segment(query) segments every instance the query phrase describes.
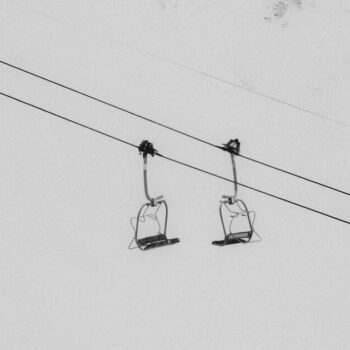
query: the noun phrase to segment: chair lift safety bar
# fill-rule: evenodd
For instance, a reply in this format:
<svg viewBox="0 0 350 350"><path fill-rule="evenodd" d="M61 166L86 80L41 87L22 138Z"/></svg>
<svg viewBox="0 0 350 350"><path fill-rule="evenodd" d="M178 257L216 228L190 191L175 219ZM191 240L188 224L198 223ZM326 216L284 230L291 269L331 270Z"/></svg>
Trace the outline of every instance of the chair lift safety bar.
<svg viewBox="0 0 350 350"><path fill-rule="evenodd" d="M166 201L162 195L154 198L150 197L148 190L147 173L147 156L151 155L153 158L157 151L151 143L144 139L139 146L139 151L143 156L143 160L144 168L143 172L144 184L144 189L146 197L149 202L142 205L136 218L131 218L131 223L134 229L134 237L132 242L134 241L139 249L146 250L158 247L175 244L181 241L177 238L168 239L166 234L168 218L168 207ZM139 238L140 232L140 226L147 221L153 221L158 228L157 234L141 238ZM161 221L159 217L163 211L163 217ZM136 225L132 222L136 222Z"/></svg>
<svg viewBox="0 0 350 350"><path fill-rule="evenodd" d="M246 204L242 200L237 198L238 189L237 184L237 174L234 156L239 154L240 150L240 143L238 139L233 140L231 139L227 144L223 144L222 149L230 153L233 171L234 188L234 192L232 196L227 195L223 195L220 204L219 211L224 233L224 239L212 242L213 245L224 246L229 244L244 243L248 243L251 239L254 232L253 224L251 220L250 213L247 208ZM232 230L233 223L237 221L239 218L244 228L242 231L234 232ZM224 214L224 210L225 208L225 216Z"/></svg>

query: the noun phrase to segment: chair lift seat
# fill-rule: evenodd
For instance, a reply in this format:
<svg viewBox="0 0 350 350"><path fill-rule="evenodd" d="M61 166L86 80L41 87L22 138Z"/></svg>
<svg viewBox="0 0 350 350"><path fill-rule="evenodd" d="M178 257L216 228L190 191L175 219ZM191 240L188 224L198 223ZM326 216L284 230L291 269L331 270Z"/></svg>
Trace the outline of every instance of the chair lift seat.
<svg viewBox="0 0 350 350"><path fill-rule="evenodd" d="M159 234L161 235L152 236L141 239L138 240L138 242L145 250L158 247L175 244L180 242L179 238L175 238L169 239L163 234Z"/></svg>
<svg viewBox="0 0 350 350"><path fill-rule="evenodd" d="M224 240L213 241L212 243L213 245L222 246L230 244L243 243L247 242L242 238L246 238L249 240L252 235L252 231L245 231L243 232L231 233L226 236Z"/></svg>

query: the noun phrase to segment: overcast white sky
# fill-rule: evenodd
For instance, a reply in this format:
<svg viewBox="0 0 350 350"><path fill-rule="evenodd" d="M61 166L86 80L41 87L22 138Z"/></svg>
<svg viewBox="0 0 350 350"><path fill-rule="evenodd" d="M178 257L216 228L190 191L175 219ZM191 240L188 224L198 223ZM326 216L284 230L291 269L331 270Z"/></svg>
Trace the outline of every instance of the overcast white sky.
<svg viewBox="0 0 350 350"><path fill-rule="evenodd" d="M141 158L136 150L0 96L0 214L0 349L156 349L349 349L350 226L241 188L238 194L257 215L256 228L263 238L263 243L218 248L210 242L223 236L217 209L221 195L233 192L229 184L157 158L150 160L150 193L164 194L170 207L168 237L180 237L181 244L144 253L126 249L133 235L129 221L144 201ZM48 77L217 144L240 138L242 153L345 190L349 192L350 108L350 4L340 0L186 1L182 0L126 1L117 0L83 1L16 0L0 2L0 59ZM231 167L228 155L19 72L0 64L0 91L17 97L137 144L147 137L160 152L231 178ZM349 197L281 174L239 158L237 162L239 181L350 221ZM275 102L245 90L262 93L314 112L310 113ZM243 90L193 71L201 71L239 85Z"/></svg>

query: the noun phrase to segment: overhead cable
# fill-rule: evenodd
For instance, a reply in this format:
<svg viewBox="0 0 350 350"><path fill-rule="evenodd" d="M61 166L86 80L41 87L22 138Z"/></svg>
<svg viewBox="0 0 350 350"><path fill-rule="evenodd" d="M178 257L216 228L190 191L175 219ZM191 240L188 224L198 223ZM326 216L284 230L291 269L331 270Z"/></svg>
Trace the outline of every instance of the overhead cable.
<svg viewBox="0 0 350 350"><path fill-rule="evenodd" d="M192 169L206 174L238 185L251 190L265 195L296 206L330 218L350 225L350 221L345 220L326 213L298 203L278 196L242 183L234 181L228 178L222 176L197 167L187 163L180 161L159 153L156 153L156 155L162 158L167 160ZM138 146L122 139L113 136L109 134L81 123L75 121L71 119L38 106L20 99L11 95L1 92L0 91L0 95L8 98L20 103L36 109L56 117L60 118L60 119L79 126L125 144L134 148L138 148Z"/></svg>
<svg viewBox="0 0 350 350"><path fill-rule="evenodd" d="M219 146L202 138L193 135L149 118L112 103L96 97L77 89L68 86L25 69L7 62L0 60L0 63L7 66L40 79L78 94L90 99L131 115L174 132L195 140L204 144L217 148L223 148ZM320 186L343 194L350 196L349 192L337 188L306 177L270 164L258 160L244 155L239 153L239 156L245 159L267 167L278 171L295 177Z"/></svg>

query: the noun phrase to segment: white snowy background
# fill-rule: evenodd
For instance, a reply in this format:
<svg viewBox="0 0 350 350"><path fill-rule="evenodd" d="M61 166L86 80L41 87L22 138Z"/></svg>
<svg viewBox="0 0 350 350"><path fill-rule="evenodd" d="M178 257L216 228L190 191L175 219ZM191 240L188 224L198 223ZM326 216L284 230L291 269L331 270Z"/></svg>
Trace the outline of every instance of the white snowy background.
<svg viewBox="0 0 350 350"><path fill-rule="evenodd" d="M349 349L350 295L350 231L348 225L241 188L238 195L257 213L256 228L264 240L257 244L214 247L210 242L223 236L218 213L218 202L222 194L232 193L232 185L157 158L150 160L150 193L165 195L170 209L168 234L181 240L181 244L147 252L127 249L133 234L129 221L144 201L142 177L142 158L134 149L0 96L0 348L5 350L98 349ZM238 137L242 143L241 153L349 191L350 111L350 4L344 0L220 0L160 0L156 1L90 0L0 0L0 59L48 77L217 144ZM4 66L0 65L0 91L35 104L137 144L144 139L152 141L160 152L227 177L232 177L229 155ZM239 158L237 162L239 181L339 217L349 220L349 197L276 172ZM314 112L310 113L275 102L251 92L263 93ZM239 85L245 89L202 75L199 71Z"/></svg>

